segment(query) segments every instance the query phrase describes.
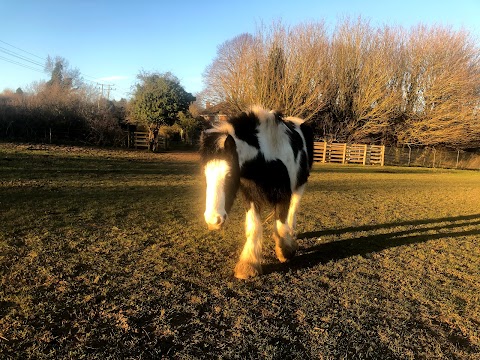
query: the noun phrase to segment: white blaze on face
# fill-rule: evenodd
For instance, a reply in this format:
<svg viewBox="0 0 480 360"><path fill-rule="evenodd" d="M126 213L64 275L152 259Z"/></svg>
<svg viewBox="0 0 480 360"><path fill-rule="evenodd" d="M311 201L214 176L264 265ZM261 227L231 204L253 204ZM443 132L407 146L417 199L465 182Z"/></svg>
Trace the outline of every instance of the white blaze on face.
<svg viewBox="0 0 480 360"><path fill-rule="evenodd" d="M220 229L226 219L225 200L225 193L224 186L226 177L230 170L230 167L225 160L210 160L205 167L205 173L207 186L206 193L206 209L204 214L205 220L210 230L211 229Z"/></svg>

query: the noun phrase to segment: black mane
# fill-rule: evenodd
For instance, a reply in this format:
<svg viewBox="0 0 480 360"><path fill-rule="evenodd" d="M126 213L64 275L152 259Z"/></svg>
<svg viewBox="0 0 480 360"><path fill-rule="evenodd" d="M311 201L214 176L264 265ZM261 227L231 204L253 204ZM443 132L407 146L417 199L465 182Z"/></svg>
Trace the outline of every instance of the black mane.
<svg viewBox="0 0 480 360"><path fill-rule="evenodd" d="M226 136L226 133L209 131L206 131L202 133L200 140L200 151L199 149L202 164L205 164L209 161L215 159L226 159L226 155L223 152L223 148L219 145Z"/></svg>

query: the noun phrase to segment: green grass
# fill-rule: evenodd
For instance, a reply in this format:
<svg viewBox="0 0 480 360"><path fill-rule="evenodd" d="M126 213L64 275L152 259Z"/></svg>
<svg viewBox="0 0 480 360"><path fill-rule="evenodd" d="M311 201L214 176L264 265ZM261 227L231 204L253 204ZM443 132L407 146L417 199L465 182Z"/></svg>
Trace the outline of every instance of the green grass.
<svg viewBox="0 0 480 360"><path fill-rule="evenodd" d="M117 150L0 144L0 357L24 359L61 358L82 359L156 358L319 359L480 359L480 250L477 239L480 234L480 173L469 171L322 165L316 163L298 215L299 253L289 264L279 264L275 257L270 223L265 225L264 276L247 281L234 280L233 269L244 241L244 210L242 202L237 200L227 228L222 232L208 232L203 222L204 201L203 182L196 154L184 152L159 154Z"/></svg>

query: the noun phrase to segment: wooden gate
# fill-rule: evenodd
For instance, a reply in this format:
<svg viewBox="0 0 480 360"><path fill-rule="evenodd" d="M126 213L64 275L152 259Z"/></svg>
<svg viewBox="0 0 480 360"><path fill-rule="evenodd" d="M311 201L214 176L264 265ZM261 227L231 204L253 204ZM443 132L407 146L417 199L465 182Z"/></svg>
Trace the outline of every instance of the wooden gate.
<svg viewBox="0 0 480 360"><path fill-rule="evenodd" d="M133 142L136 149L141 148L149 148L149 132L134 131L136 132L132 133L134 134Z"/></svg>
<svg viewBox="0 0 480 360"><path fill-rule="evenodd" d="M341 143L314 142L314 162L331 163L340 163L344 164L349 163L367 165L384 165L385 146L381 145L353 144Z"/></svg>

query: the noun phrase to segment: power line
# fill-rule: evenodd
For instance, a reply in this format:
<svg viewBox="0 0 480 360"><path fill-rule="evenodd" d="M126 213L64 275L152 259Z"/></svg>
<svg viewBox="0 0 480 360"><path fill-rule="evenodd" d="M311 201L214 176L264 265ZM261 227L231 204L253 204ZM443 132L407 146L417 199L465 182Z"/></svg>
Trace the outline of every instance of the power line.
<svg viewBox="0 0 480 360"><path fill-rule="evenodd" d="M17 47L2 40L0 40L0 42L10 46L16 49L21 51L38 58L42 60L46 61L46 59L36 55L32 53Z"/></svg>
<svg viewBox="0 0 480 360"><path fill-rule="evenodd" d="M2 56L0 56L0 59L13 64L26 68L32 70L42 73L44 73L45 72L41 70L32 66L30 66L26 64L20 63L20 62L9 59Z"/></svg>
<svg viewBox="0 0 480 360"><path fill-rule="evenodd" d="M118 87L118 85L116 90L119 90L125 93L127 93L131 92L131 89L127 89L123 87Z"/></svg>
<svg viewBox="0 0 480 360"><path fill-rule="evenodd" d="M38 61L12 50L8 49L4 47L0 47L0 52L10 56L10 58L4 56L0 56L1 61L2 60L21 67L41 73L44 73L44 65L39 62ZM45 61L47 60L43 58L28 51L22 49L4 41L0 39L0 42L25 53ZM13 59L15 58L20 60L24 62ZM38 68L34 66L40 67Z"/></svg>
<svg viewBox="0 0 480 360"><path fill-rule="evenodd" d="M99 78L97 77L90 76L82 73L79 73L83 76L91 79L93 80L87 80L85 81L89 81L93 83L97 83Z"/></svg>
<svg viewBox="0 0 480 360"><path fill-rule="evenodd" d="M42 64L36 60L12 50L8 49L4 47L0 46L0 52L30 64L23 63L17 60L0 55L0 60L2 60L27 69L39 72L40 73L44 73L44 64ZM104 84L98 83L98 77L94 77L83 73L79 71L78 74L83 77L83 81L89 82L95 85L101 86L101 95L103 98L106 91L107 99L109 99L111 91L118 90L112 86L116 84ZM33 53L18 47L2 40L0 42L24 53L33 56L46 62L48 60ZM41 70L33 66L33 65L37 66L41 68ZM125 92L127 90L119 88Z"/></svg>
<svg viewBox="0 0 480 360"><path fill-rule="evenodd" d="M38 66L43 67L44 65L36 61L32 60L17 53L11 51L2 47L0 47L0 52L2 52L9 55Z"/></svg>

